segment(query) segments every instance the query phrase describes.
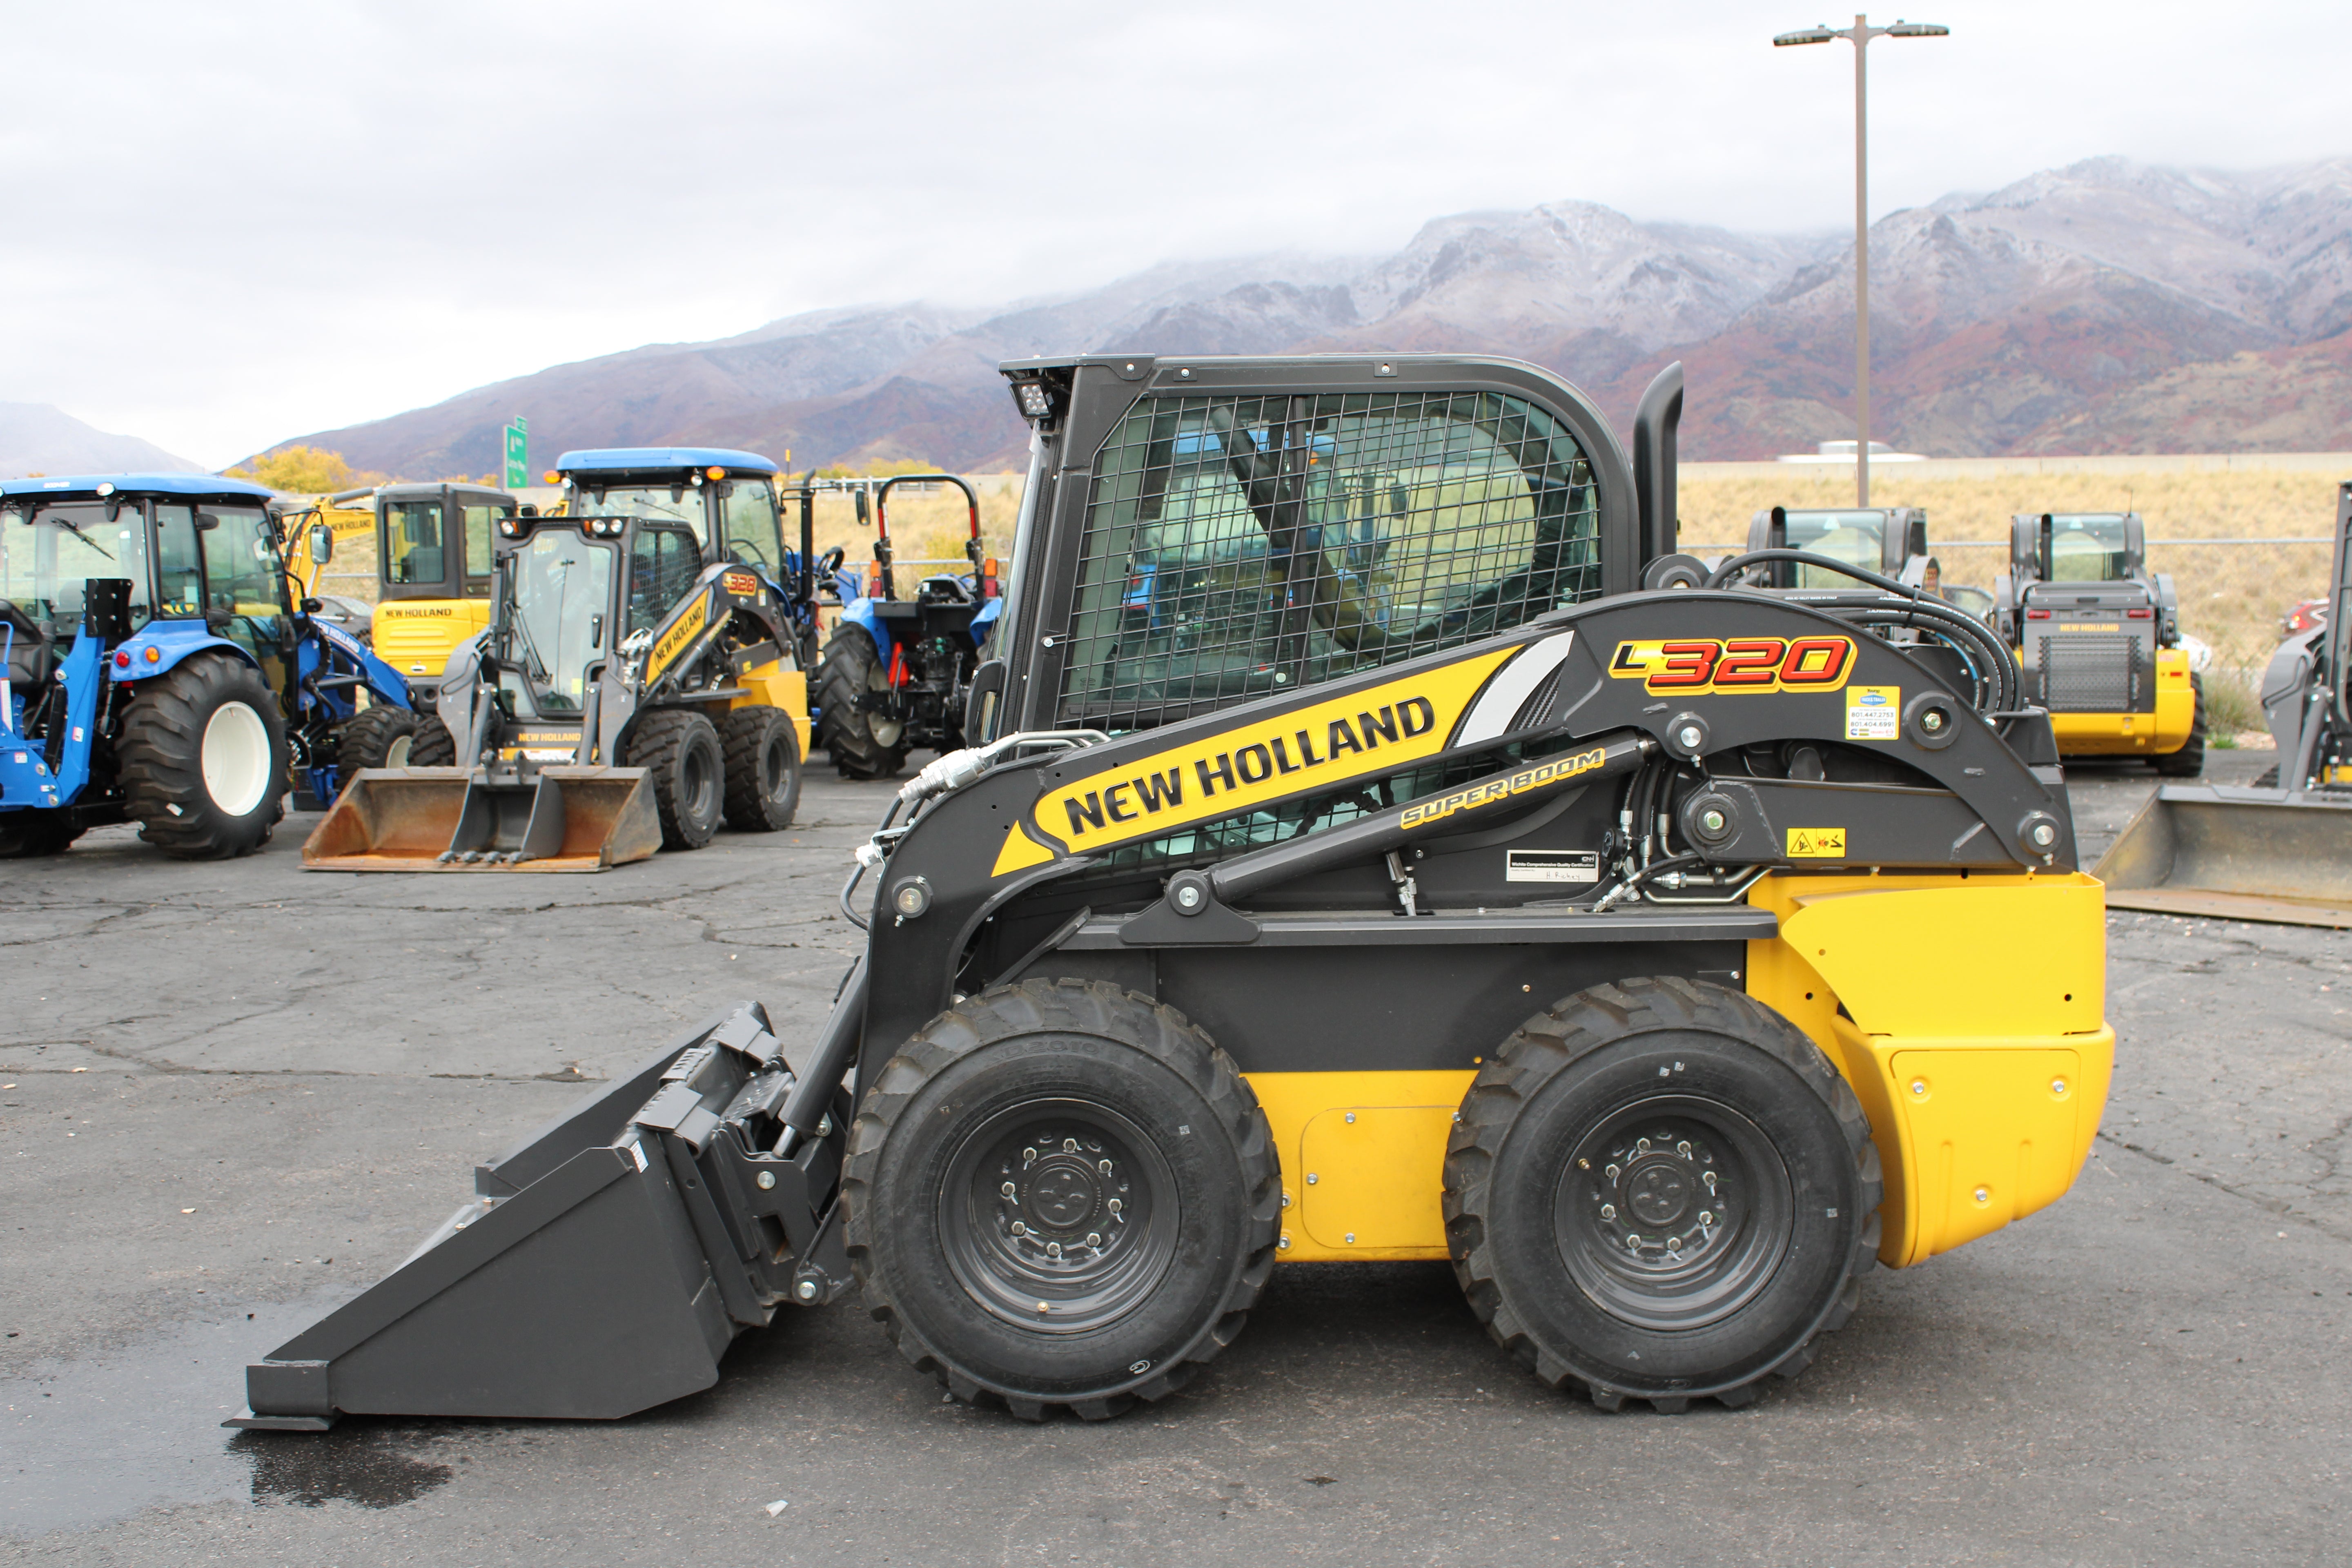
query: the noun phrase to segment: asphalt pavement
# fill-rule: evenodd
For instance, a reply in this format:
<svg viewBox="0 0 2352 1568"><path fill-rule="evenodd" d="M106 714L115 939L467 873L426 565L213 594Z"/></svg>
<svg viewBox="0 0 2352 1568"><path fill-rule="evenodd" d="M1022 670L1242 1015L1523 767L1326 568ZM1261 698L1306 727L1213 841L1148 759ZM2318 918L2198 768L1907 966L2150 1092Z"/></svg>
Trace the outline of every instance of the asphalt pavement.
<svg viewBox="0 0 2352 1568"><path fill-rule="evenodd" d="M2050 1210L1918 1268L1871 1276L1861 1311L1810 1371L1744 1410L1609 1415L1539 1387L1485 1339L1443 1265L1286 1266L1238 1343L1176 1399L1113 1422L1024 1424L944 1401L853 1302L783 1317L732 1348L715 1389L619 1424L353 1420L321 1436L228 1432L245 1363L386 1271L469 1192L472 1166L728 999L761 998L785 1032L814 1030L856 942L834 904L849 857L888 791L811 775L799 826L596 876L348 877L299 871L300 816L258 857L214 866L167 862L122 828L91 834L63 859L0 868L0 1560L47 1563L2147 1563L2344 1562L2352 1180L2341 1168L2352 1104L2352 947L2340 933L2119 912L2110 917L2109 1012L2121 1045L2104 1132L2073 1194ZM2153 783L2123 768L2077 770L2072 784L2086 851L2095 857ZM2270 753L2214 752L2210 775L2242 783Z"/></svg>

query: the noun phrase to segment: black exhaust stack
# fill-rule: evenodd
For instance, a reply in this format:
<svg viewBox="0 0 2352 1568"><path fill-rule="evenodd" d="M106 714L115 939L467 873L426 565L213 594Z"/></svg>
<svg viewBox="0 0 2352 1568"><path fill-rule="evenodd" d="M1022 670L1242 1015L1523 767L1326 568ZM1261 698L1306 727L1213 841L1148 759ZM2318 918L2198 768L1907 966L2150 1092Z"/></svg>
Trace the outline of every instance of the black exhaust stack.
<svg viewBox="0 0 2352 1568"><path fill-rule="evenodd" d="M1677 549L1677 435L1684 400L1684 373L1681 362L1675 362L1661 371L1647 387L1638 405L1633 428L1633 462L1637 499L1641 568Z"/></svg>

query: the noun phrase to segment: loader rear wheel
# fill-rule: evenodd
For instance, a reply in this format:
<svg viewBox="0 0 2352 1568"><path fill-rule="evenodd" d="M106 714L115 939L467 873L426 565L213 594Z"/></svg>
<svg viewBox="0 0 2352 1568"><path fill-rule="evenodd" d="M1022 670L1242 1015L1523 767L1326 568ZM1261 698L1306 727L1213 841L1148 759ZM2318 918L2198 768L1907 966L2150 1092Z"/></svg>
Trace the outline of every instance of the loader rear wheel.
<svg viewBox="0 0 2352 1568"><path fill-rule="evenodd" d="M749 708L726 713L719 722L724 762L724 816L729 828L741 832L777 831L792 826L802 784L796 728L790 715L775 708Z"/></svg>
<svg viewBox="0 0 2352 1568"><path fill-rule="evenodd" d="M959 1002L916 1035L885 1068L853 1123L843 1189L848 1252L868 1307L908 1360L967 1402L990 1397L1027 1420L1059 1405L1095 1420L1171 1394L1238 1335L1273 1267L1282 1194L1267 1120L1232 1060L1176 1011L1104 982L1030 980Z"/></svg>
<svg viewBox="0 0 2352 1568"><path fill-rule="evenodd" d="M118 752L126 816L142 823L140 837L176 858L238 858L260 848L284 814L290 752L276 698L258 671L240 658L222 653L198 653L142 684L123 720Z"/></svg>
<svg viewBox="0 0 2352 1568"><path fill-rule="evenodd" d="M857 709L858 697L890 690L888 673L872 637L860 626L846 625L837 627L826 646L816 672L818 737L842 777L874 780L894 776L901 770L908 750L903 721Z"/></svg>
<svg viewBox="0 0 2352 1568"><path fill-rule="evenodd" d="M2178 751L2153 758L2155 769L2159 775L2169 777L2194 777L2201 773L2204 763L2208 732L2208 721L2200 675L2191 673L2191 680L2194 704L2191 728L2184 743Z"/></svg>
<svg viewBox="0 0 2352 1568"><path fill-rule="evenodd" d="M627 742L625 765L648 769L666 849L697 849L709 843L722 818L725 763L718 732L708 718L689 708L652 711L640 720Z"/></svg>
<svg viewBox="0 0 2352 1568"><path fill-rule="evenodd" d="M412 710L379 705L362 710L338 730L335 755L338 768L346 782L360 768L400 768L411 765L419 727L417 716Z"/></svg>
<svg viewBox="0 0 2352 1568"><path fill-rule="evenodd" d="M1637 1398L1670 1413L1702 1396L1745 1405L1766 1373L1795 1374L1812 1360L1812 1341L1850 1317L1879 1238L1880 1167L1859 1100L1810 1038L1780 1016L1736 991L1678 978L1635 978L1578 994L1531 1018L1486 1060L1464 1101L1447 1149L1444 1205L1454 1267L1475 1310L1497 1342L1552 1387L1577 1386L1606 1410Z"/></svg>
<svg viewBox="0 0 2352 1568"><path fill-rule="evenodd" d="M64 852L81 833L68 812L45 809L20 809L0 813L0 859L42 858Z"/></svg>
<svg viewBox="0 0 2352 1568"><path fill-rule="evenodd" d="M427 714L419 719L410 747L406 765L414 767L443 767L457 765L455 737L437 715Z"/></svg>

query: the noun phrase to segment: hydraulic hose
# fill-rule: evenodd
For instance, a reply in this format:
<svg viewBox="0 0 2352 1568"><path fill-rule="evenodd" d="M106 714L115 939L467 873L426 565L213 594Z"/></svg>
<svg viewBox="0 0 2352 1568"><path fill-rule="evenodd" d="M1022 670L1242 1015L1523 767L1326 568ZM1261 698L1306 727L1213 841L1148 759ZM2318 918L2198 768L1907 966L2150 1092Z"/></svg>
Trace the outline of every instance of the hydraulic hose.
<svg viewBox="0 0 2352 1568"><path fill-rule="evenodd" d="M2010 649L1972 616L1931 598L1921 590L1842 560L1811 552L1778 548L1747 552L1727 560L1709 574L1704 586L1717 589L1751 564L1785 561L1832 570L1880 589L1905 601L1902 606L1859 607L1854 614L1841 616L1865 624L1904 625L1925 630L1928 622L1938 631L1964 639L1986 658L1978 670L1980 680L1990 672L1997 695L1995 708L1979 711L2013 712L2020 705L2022 687ZM1891 616L1915 616L1919 619L1885 619Z"/></svg>

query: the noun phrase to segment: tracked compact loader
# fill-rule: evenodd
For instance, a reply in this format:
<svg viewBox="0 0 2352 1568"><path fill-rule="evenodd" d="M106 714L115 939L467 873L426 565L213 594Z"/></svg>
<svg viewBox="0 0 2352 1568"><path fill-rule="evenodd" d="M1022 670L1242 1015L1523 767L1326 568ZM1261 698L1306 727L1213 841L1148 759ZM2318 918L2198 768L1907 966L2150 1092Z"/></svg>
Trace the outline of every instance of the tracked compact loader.
<svg viewBox="0 0 2352 1568"><path fill-rule="evenodd" d="M2352 483L2340 484L2326 616L2321 624L2288 637L2267 666L2260 696L2281 762L2249 788L2200 784L2162 784L2112 845L2096 868L2119 908L2352 929Z"/></svg>
<svg viewBox="0 0 2352 1568"><path fill-rule="evenodd" d="M2171 577L2147 568L2143 520L2136 513L2043 514L2013 517L2009 572L1995 581L1995 623L2017 650L2030 698L2049 710L2063 756L2082 759L2146 758L2163 776L2193 777L2202 771L2208 728L2200 682L2180 641L2178 602Z"/></svg>
<svg viewBox="0 0 2352 1568"><path fill-rule="evenodd" d="M614 1417L711 1384L729 1342L789 1309L857 1296L903 1354L961 1398L1098 1418L1172 1393L1233 1341L1278 1262L1445 1259L1497 1343L1540 1379L1607 1407L1748 1402L1850 1316L1872 1264L1915 1264L2032 1213L2066 1192L2095 1135L2110 1071L2100 887L2080 870L2047 714L2021 701L2017 663L1982 623L1865 568L1799 551L1743 553L1690 584L1673 536L1677 367L1644 398L1632 461L1585 396L1530 365L1446 357L1159 360L1111 355L1004 367L1036 439L1006 606L964 721L971 741L899 788L842 898L868 937L824 1026L806 1036L731 1003L476 1174L476 1195L391 1276L249 1369L247 1426L320 1429L343 1412ZM1727 588L1740 572L1783 563L1843 571L1844 590ZM1134 613L1134 563L1165 570L1168 615Z"/></svg>
<svg viewBox="0 0 2352 1568"><path fill-rule="evenodd" d="M491 628L453 653L438 683L436 714L419 724L405 768L372 769L356 776L303 847L306 869L597 871L668 848L701 847L722 822L741 831L776 831L793 821L807 732L804 677L796 664L771 464L751 454L690 449L630 449L565 454L557 468L569 486L562 516L500 516Z"/></svg>

